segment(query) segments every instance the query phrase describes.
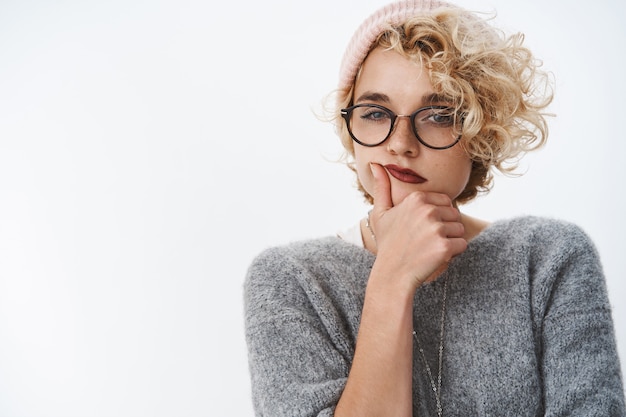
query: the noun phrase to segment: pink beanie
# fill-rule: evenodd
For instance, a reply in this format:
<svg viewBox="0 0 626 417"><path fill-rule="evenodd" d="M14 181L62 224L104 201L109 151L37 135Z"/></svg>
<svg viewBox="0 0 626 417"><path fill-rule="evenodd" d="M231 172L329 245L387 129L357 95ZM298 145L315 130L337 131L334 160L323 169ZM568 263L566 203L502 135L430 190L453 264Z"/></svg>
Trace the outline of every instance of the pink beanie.
<svg viewBox="0 0 626 417"><path fill-rule="evenodd" d="M352 37L347 47L342 60L339 76L339 88L342 89L351 85L363 61L369 52L372 44L386 26L399 24L412 17L427 14L438 8L458 8L452 4L437 0L402 0L385 6L377 11L366 19L359 27Z"/></svg>

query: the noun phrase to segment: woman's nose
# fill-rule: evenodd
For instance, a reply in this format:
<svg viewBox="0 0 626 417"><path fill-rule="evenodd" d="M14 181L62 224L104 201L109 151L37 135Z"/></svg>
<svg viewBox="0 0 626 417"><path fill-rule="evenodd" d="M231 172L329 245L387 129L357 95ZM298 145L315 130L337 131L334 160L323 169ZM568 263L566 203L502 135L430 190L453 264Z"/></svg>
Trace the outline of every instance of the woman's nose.
<svg viewBox="0 0 626 417"><path fill-rule="evenodd" d="M415 135L412 128L410 116L398 115L391 134L387 141L387 149L390 153L399 155L416 156L419 152L419 148L420 144Z"/></svg>

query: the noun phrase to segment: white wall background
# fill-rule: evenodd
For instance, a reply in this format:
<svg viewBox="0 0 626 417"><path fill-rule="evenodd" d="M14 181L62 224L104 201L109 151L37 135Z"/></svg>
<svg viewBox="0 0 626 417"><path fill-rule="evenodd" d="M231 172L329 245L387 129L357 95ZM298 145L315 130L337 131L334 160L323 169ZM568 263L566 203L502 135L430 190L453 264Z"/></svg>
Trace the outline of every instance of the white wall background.
<svg viewBox="0 0 626 417"><path fill-rule="evenodd" d="M220 2L189 0L36 1L0 0L0 416L239 416L252 415L243 329L241 284L249 261L264 247L297 239L329 234L354 222L366 212L347 169L330 161L341 152L332 128L313 116L325 94L334 88L341 52L356 25L384 1L380 0L298 2L283 0ZM498 12L497 24L511 31L525 31L528 43L557 77L551 143L542 151L525 159L526 176L514 179L499 176L493 192L467 208L470 213L492 220L524 213L553 216L577 222L594 238L604 262L622 359L626 362L625 203L623 196L626 176L624 51L626 7L621 1L459 0L459 4L473 9Z"/></svg>

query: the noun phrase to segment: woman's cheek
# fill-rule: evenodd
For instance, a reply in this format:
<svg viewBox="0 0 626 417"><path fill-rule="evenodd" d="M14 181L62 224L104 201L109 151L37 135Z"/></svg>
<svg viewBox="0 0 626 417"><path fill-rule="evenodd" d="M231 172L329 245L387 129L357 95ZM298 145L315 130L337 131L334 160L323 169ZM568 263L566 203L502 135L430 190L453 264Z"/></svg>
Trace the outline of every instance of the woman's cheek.
<svg viewBox="0 0 626 417"><path fill-rule="evenodd" d="M358 179L362 187L372 196L374 196L374 181L372 173L370 168L369 163L357 163L356 167L357 171Z"/></svg>

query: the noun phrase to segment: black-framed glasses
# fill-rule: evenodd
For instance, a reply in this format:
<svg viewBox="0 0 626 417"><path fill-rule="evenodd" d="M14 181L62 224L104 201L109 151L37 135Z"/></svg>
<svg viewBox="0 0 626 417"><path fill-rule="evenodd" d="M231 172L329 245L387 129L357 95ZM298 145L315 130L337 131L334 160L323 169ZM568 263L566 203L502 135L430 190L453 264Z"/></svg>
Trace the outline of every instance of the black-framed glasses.
<svg viewBox="0 0 626 417"><path fill-rule="evenodd" d="M386 141L392 133L397 119L401 117L408 117L411 123L412 131L420 143L429 148L439 150L451 148L461 139L462 133L463 118L456 109L448 106L434 105L423 107L408 115L398 115L384 106L373 104L359 104L341 110L341 116L345 119L349 133L353 140L361 145L368 147L375 147Z"/></svg>

